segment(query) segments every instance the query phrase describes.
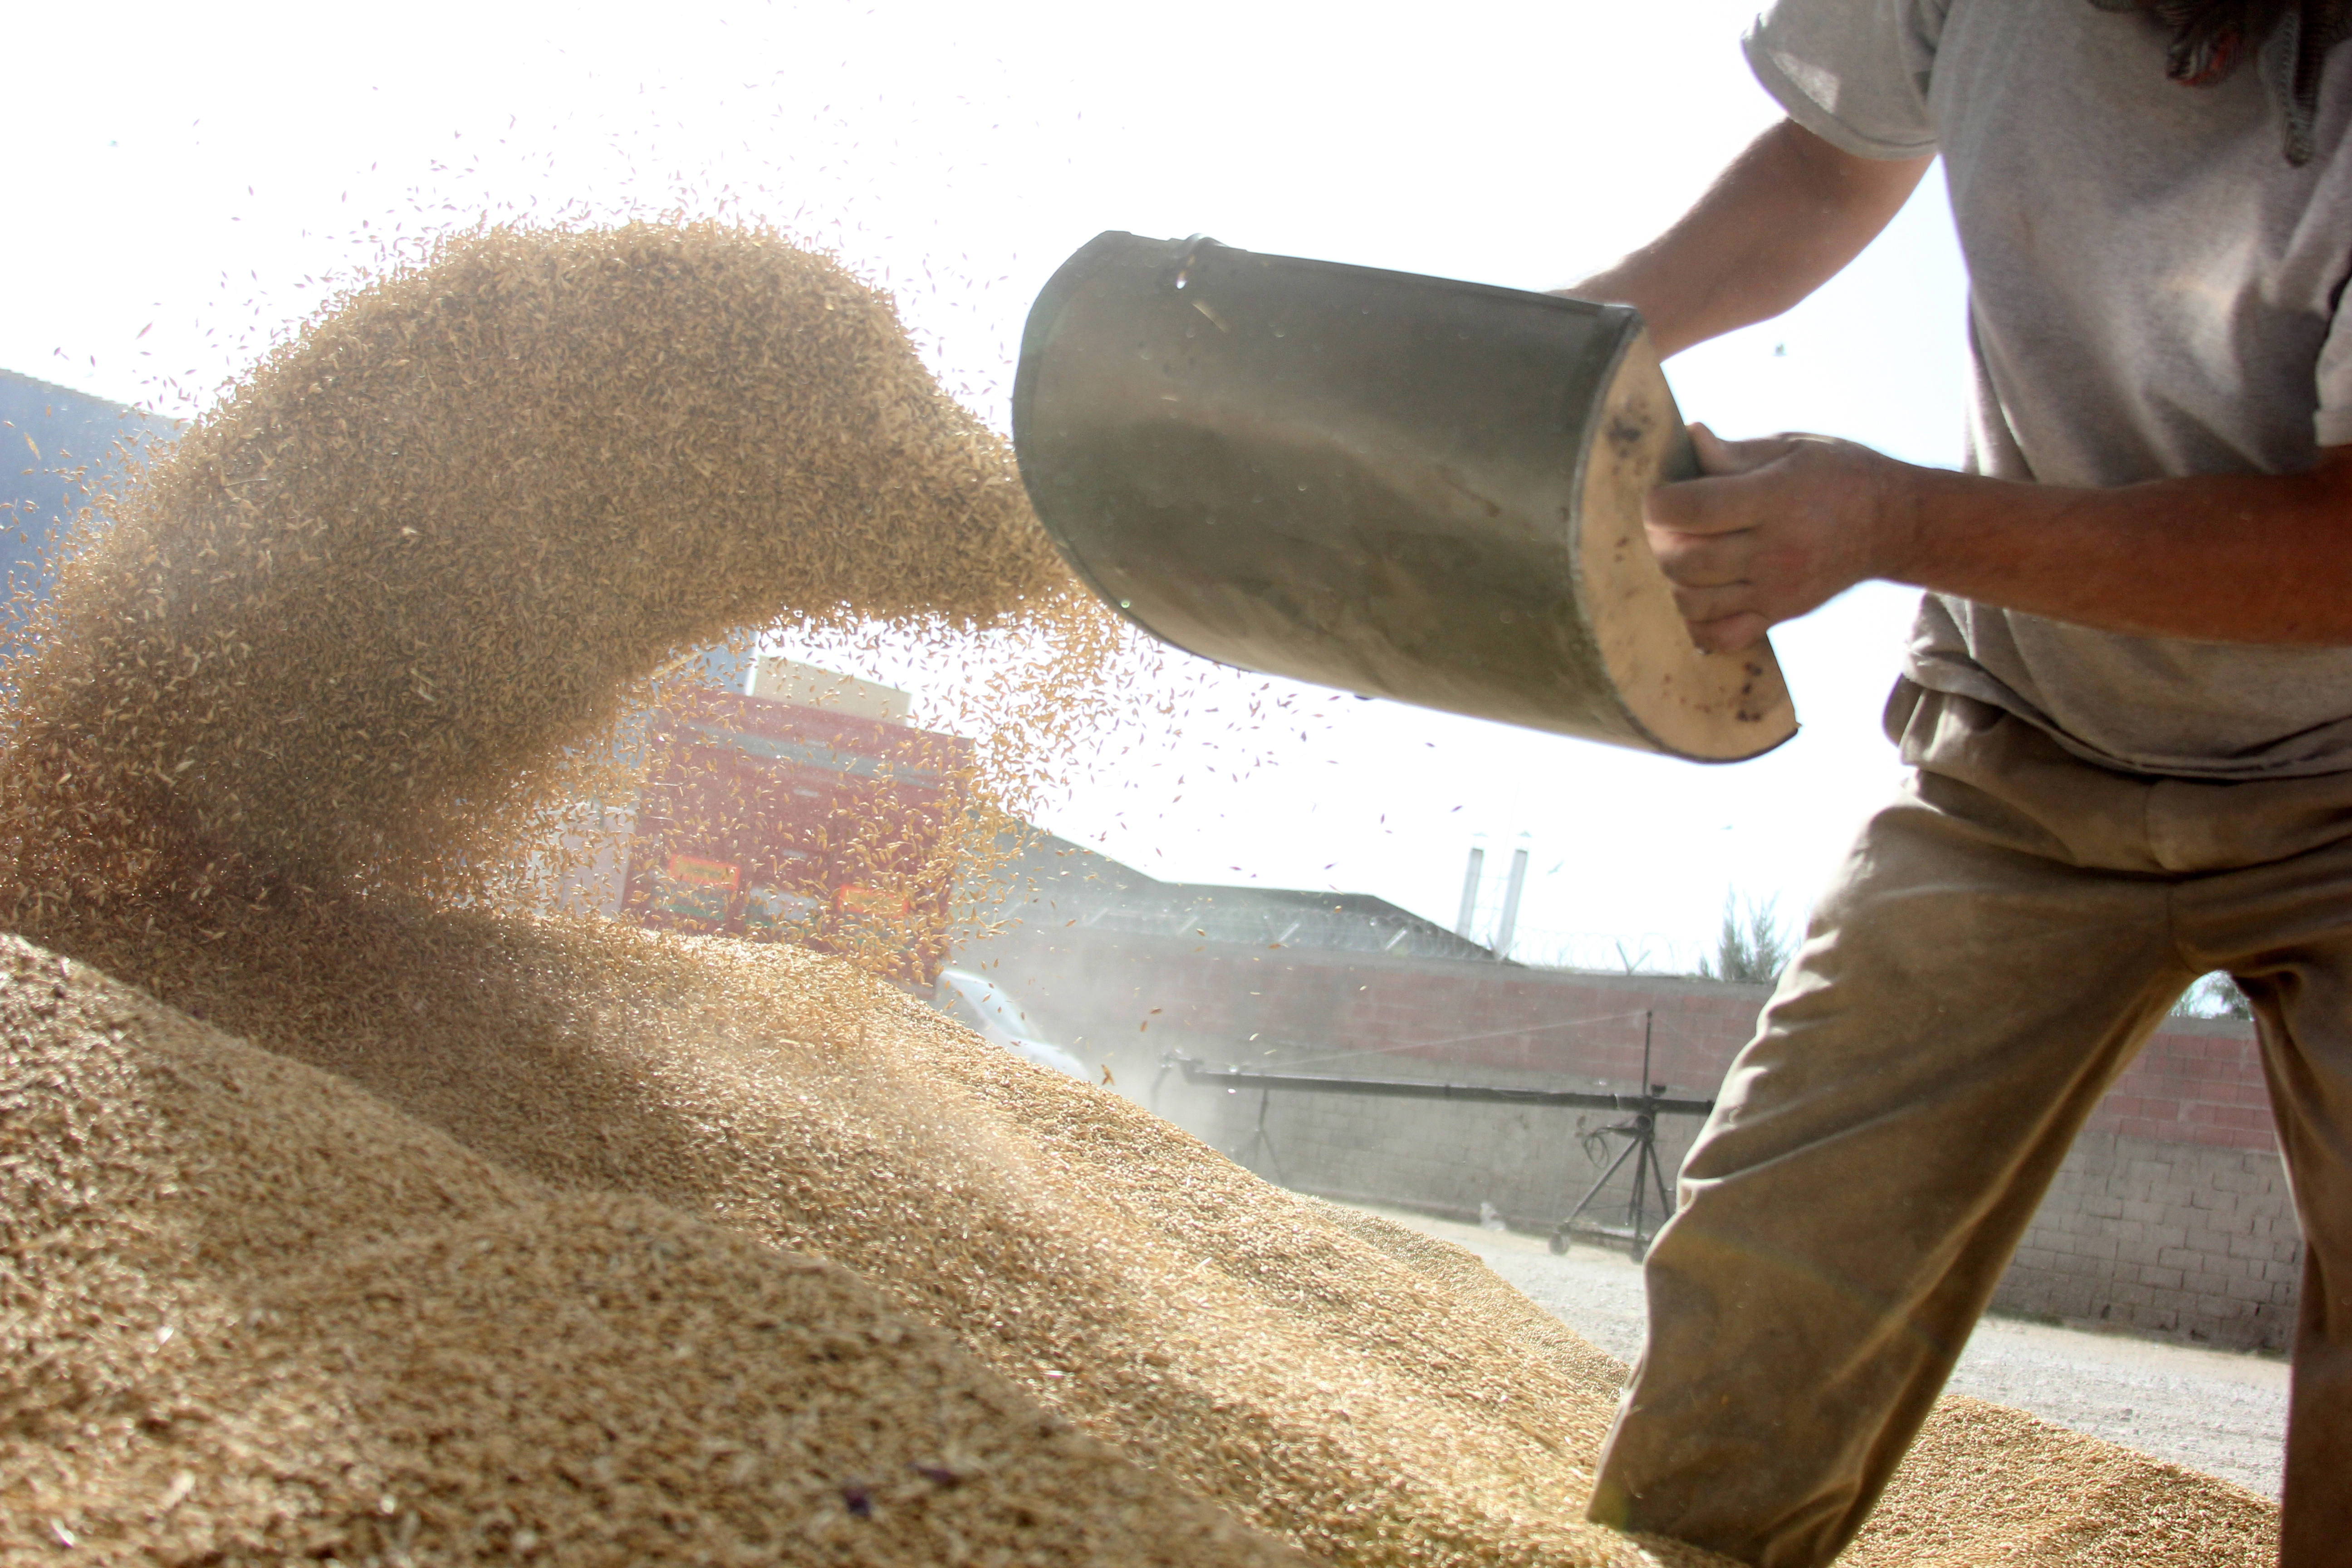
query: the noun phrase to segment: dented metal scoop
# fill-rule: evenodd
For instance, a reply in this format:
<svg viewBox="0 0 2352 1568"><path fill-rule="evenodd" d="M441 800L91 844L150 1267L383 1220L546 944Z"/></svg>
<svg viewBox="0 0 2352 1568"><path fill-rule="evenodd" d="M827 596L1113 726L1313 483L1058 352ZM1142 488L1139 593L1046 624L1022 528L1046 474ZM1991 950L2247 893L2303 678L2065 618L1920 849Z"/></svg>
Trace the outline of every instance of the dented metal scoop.
<svg viewBox="0 0 2352 1568"><path fill-rule="evenodd" d="M1693 647L1641 527L1641 496L1662 479L1693 472L1685 430L1635 310L1553 296L1235 249L1204 238L1163 242L1115 232L1097 237L1057 270L1029 313L1015 384L1013 426L1021 469L1036 511L1073 568L1104 598L1162 641L1230 665L1452 711L1702 761L1757 756L1794 734L1796 718L1769 646L1715 656Z"/></svg>

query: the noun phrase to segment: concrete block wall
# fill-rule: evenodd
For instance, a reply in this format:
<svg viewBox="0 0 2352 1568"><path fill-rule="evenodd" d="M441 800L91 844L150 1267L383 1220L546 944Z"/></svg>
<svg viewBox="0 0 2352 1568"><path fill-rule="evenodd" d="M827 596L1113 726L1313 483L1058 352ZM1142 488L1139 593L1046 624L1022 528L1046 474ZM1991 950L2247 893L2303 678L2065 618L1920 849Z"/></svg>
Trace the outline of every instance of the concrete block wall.
<svg viewBox="0 0 2352 1568"><path fill-rule="evenodd" d="M2234 1349L2285 1350L2291 1343L2302 1275L2303 1242L2281 1160L2273 1152L2085 1132L2065 1163L1995 1298L1996 1309L2173 1335Z"/></svg>
<svg viewBox="0 0 2352 1568"><path fill-rule="evenodd" d="M2251 1026L2236 1021L2172 1020L2156 1036L2097 1109L2063 1166L1994 1301L2002 1310L2116 1325L2241 1349L2284 1350L2291 1342L2302 1274L2303 1239L2272 1124L2267 1089Z"/></svg>
<svg viewBox="0 0 2352 1568"><path fill-rule="evenodd" d="M1652 1079L1677 1096L1711 1097L1768 995L1767 988L1655 977L1581 974L1482 963L1094 933L1079 928L993 944L988 962L1046 1032L1115 1067L1122 1089L1145 1100L1160 1055L1171 1047L1214 1063L1350 1076L1629 1090L1639 1082L1645 1022L1652 1040ZM2284 1349L2292 1331L2302 1252L2251 1025L2231 1020L2168 1020L2099 1106L2047 1196L1995 1301L2002 1310L2133 1328L2231 1348ZM1616 1114L1319 1094L1275 1094L1265 1106L1269 1147L1254 1143L1259 1097L1186 1088L1171 1076L1160 1084L1159 1110L1257 1170L1297 1188L1412 1205L1473 1218L1483 1201L1526 1226L1549 1226L1598 1174L1579 1139ZM1693 1119L1664 1118L1658 1129L1670 1180L1697 1127ZM1631 1161L1594 1205L1612 1224L1623 1220Z"/></svg>

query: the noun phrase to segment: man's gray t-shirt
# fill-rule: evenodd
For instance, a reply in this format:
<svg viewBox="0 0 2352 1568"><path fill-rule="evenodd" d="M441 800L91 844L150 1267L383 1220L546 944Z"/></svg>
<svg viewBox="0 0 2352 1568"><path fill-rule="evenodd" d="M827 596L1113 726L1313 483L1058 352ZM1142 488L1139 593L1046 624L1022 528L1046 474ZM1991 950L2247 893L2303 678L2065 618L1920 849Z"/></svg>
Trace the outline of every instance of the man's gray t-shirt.
<svg viewBox="0 0 2352 1568"><path fill-rule="evenodd" d="M1883 159L1942 153L1969 279L1972 404L1967 465L1972 471L2063 486L2110 487L2186 474L2303 471L2322 447L2352 443L2352 325L2336 328L2337 304L2352 265L2352 43L2327 56L2311 162L2288 164L2271 47L2215 87L2188 88L2165 78L2167 30L2137 11L2107 12L2084 0L1778 0L1746 40L1751 67L1793 119L1849 153ZM1930 593L1914 630L1908 670L1925 687L1983 699L2033 721L2082 756L2132 771L2221 778L2294 776L2352 769L2352 649L2293 649L2118 635Z"/></svg>

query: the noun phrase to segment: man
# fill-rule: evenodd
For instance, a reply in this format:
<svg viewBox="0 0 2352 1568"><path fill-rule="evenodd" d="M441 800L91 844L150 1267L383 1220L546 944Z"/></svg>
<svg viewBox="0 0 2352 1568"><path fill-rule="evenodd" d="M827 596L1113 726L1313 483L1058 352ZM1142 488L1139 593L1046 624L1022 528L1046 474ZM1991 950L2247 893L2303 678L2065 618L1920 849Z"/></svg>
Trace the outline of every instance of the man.
<svg viewBox="0 0 2352 1568"><path fill-rule="evenodd" d="M1684 1168L1680 1210L1649 1253L1649 1342L1605 1449L1591 1516L1777 1568L1827 1563L1853 1534L1913 1437L2085 1115L2187 984L2213 968L2231 973L2254 1005L2280 1135L2307 1239L2292 1396L2282 1561L2293 1568L2352 1563L2352 327L2336 320L2352 255L2352 50L2333 50L2352 6L2298 0L1780 0L1748 36L1750 64L1788 111L1664 237L1570 292L1638 305L1663 353L1778 313L1831 277L1879 231L1940 153L1971 280L1969 472L1923 470L1818 436L1727 443L1695 426L1705 477L1654 494L1650 534L1700 644L1734 649L1866 577L1927 589L1887 723L1915 773L1898 798L1866 825Z"/></svg>

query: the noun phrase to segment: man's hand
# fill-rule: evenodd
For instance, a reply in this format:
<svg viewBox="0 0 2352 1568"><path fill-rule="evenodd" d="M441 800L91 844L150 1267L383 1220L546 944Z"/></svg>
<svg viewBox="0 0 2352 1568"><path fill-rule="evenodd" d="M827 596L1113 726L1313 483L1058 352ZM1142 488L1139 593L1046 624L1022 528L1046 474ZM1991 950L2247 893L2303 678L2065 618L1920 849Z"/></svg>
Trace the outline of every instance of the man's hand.
<svg viewBox="0 0 2352 1568"><path fill-rule="evenodd" d="M1908 524L1907 467L1849 441L1797 433L1746 441L1721 441L1704 425L1690 426L1703 478L1658 488L1644 501L1648 540L1675 588L1675 598L1699 648L1731 652L1752 646L1775 624L1800 616L1866 578L1889 574L1902 552L1894 537Z"/></svg>
<svg viewBox="0 0 2352 1568"><path fill-rule="evenodd" d="M1735 651L1864 579L1882 578L2091 627L2134 634L2272 646L2352 647L2352 445L2321 449L2313 467L2300 473L2205 475L2094 489L1993 479L1909 465L1846 441L1802 434L1730 443L1691 426L1703 477L1654 489L1643 503L1648 536L1699 647Z"/></svg>

